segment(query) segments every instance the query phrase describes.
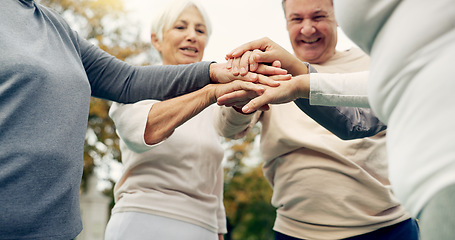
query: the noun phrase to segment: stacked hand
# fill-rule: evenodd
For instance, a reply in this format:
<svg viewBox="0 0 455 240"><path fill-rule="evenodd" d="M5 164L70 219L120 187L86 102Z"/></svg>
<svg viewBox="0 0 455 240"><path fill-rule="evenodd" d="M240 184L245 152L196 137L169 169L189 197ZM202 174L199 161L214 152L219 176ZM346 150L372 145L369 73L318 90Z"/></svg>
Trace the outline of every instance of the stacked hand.
<svg viewBox="0 0 455 240"><path fill-rule="evenodd" d="M265 89L264 93L260 95L255 95L251 92L241 90L229 93L219 97L217 102L219 105L232 106L238 109L241 109L243 113L250 113L259 110L268 110L268 104L279 104L293 101L298 98L307 98L309 91L309 80L308 69L305 64L276 43L267 38L263 38L243 45L235 49L226 55L228 62L226 67L232 75L242 79L257 75L262 77L263 80L257 81L252 81L258 84L262 84ZM282 74L289 72L295 77ZM265 81L264 79L272 79L276 82Z"/></svg>

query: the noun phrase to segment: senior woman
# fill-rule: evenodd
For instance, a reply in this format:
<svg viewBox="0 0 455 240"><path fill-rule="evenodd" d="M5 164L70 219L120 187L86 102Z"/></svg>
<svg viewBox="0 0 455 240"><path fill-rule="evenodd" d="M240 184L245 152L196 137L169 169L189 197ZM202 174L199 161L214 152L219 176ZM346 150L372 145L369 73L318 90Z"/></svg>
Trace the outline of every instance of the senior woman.
<svg viewBox="0 0 455 240"><path fill-rule="evenodd" d="M232 84L210 85L189 95L165 101L147 100L133 104L114 104L110 110L110 116L114 120L121 143L122 160L124 165L124 172L114 189L114 194L116 203L112 211L112 216L107 226L105 239L116 239L211 240L222 239L227 230L223 202L223 169L221 165L223 150L212 124L212 105L228 85L235 85L234 81ZM153 46L160 53L163 65L173 65L193 63L201 61L211 30L209 19L201 6L195 2L184 0L169 4L153 21L151 38Z"/></svg>

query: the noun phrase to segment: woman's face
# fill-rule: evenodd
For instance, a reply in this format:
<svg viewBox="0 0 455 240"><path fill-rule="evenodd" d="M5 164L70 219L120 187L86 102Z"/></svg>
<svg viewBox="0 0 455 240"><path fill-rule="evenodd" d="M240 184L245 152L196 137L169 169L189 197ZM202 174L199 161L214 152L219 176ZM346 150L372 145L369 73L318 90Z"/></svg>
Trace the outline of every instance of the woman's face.
<svg viewBox="0 0 455 240"><path fill-rule="evenodd" d="M155 47L161 54L164 65L170 65L187 64L201 61L202 59L207 40L207 31L205 23L202 16L195 6L191 6L182 12L170 29L163 30L163 41L158 41L152 33L152 42Z"/></svg>

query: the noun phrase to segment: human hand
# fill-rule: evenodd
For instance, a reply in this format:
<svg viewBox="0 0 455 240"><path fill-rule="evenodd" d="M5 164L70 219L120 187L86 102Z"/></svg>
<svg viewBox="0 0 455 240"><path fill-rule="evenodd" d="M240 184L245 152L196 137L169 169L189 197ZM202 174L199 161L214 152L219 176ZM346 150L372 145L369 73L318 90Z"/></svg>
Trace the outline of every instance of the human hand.
<svg viewBox="0 0 455 240"><path fill-rule="evenodd" d="M249 72L243 76L235 75L227 68L227 63L212 63L210 66L210 79L215 83L227 83L236 80L241 80L249 82L253 82L274 87L279 86L279 81L288 80L292 77L287 74L277 74L270 76L266 76L266 75ZM273 73L281 71L279 70L268 68L269 69L264 71L268 72L272 71Z"/></svg>
<svg viewBox="0 0 455 240"><path fill-rule="evenodd" d="M265 75L272 75L287 74L287 70L281 68L281 63L278 59L270 63L266 62L260 62L257 60L262 52L262 51L256 49L252 51L245 51L240 57L232 58L227 59L227 68L230 69L233 74L237 76L238 75L244 76L250 71Z"/></svg>
<svg viewBox="0 0 455 240"><path fill-rule="evenodd" d="M243 96L249 96L244 98L246 99L241 106L245 105L250 100L263 94L267 85L257 84L240 80L235 80L229 83L219 84L210 84L205 87L210 89L210 98L213 99L211 103L217 102L217 99L224 95L230 94L235 92L239 93L241 92ZM236 102L240 102L237 99Z"/></svg>
<svg viewBox="0 0 455 240"><path fill-rule="evenodd" d="M310 86L310 82L309 75L301 75L294 77L288 81L281 82L280 86L276 87L262 86L266 89L264 93L255 97L251 94L247 94L243 91L235 91L224 95L218 98L217 103L218 105L233 106L242 106L242 112L246 114L259 110L266 108L268 104L280 104L290 102L295 100L298 98L308 98ZM251 99L250 101L247 99Z"/></svg>
<svg viewBox="0 0 455 240"><path fill-rule="evenodd" d="M281 67L285 69L294 76L308 73L308 70L305 64L292 54L279 45L268 38L263 38L242 45L233 50L226 55L226 59L228 60L228 68L234 69L232 71L237 71L242 75L250 71L260 73L260 63L275 64L278 60L281 64Z"/></svg>

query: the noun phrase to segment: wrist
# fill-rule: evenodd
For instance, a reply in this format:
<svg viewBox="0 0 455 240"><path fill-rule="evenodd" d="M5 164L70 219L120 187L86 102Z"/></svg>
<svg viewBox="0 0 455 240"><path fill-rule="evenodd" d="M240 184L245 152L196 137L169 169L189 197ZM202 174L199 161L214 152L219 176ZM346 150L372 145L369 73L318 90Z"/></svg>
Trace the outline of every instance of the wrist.
<svg viewBox="0 0 455 240"><path fill-rule="evenodd" d="M209 84L202 88L202 89L204 92L205 98L207 101L209 105L217 102L216 89L216 84Z"/></svg>
<svg viewBox="0 0 455 240"><path fill-rule="evenodd" d="M310 75L308 74L303 74L296 77L295 78L295 89L297 89L296 93L295 91L296 97L295 95L296 99L299 98L309 98L310 86Z"/></svg>
<svg viewBox="0 0 455 240"><path fill-rule="evenodd" d="M216 69L218 66L218 64L214 62L212 62L209 67L209 76L212 83L218 83L217 79L216 78Z"/></svg>

